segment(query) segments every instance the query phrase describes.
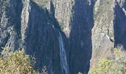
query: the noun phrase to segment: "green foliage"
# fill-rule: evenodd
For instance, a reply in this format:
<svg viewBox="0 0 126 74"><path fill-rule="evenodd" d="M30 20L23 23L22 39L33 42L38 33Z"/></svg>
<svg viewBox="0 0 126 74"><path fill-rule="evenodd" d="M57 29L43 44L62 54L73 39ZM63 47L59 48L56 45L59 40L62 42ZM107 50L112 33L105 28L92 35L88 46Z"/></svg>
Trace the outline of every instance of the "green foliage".
<svg viewBox="0 0 126 74"><path fill-rule="evenodd" d="M111 58L103 58L98 61L100 62L98 62L96 67L91 69L90 68L89 74L126 74L126 55L124 53L126 52L116 49L115 47L113 55L112 54Z"/></svg>
<svg viewBox="0 0 126 74"><path fill-rule="evenodd" d="M19 50L14 52L13 53L9 47L5 47L2 49L5 49L1 52L0 57L1 55L0 60L0 74L48 74L48 72L46 70L46 66L44 66L43 70L42 68L42 73L40 73L36 71L32 68L31 63L32 62L29 57L29 55L24 54L24 50L22 49L23 50Z"/></svg>
<svg viewBox="0 0 126 74"><path fill-rule="evenodd" d="M40 74L34 70L33 69L30 64L29 56L24 54L24 50L20 50L22 51L18 51L11 53L13 52L8 53L5 55L1 55L2 57L0 59L0 74Z"/></svg>

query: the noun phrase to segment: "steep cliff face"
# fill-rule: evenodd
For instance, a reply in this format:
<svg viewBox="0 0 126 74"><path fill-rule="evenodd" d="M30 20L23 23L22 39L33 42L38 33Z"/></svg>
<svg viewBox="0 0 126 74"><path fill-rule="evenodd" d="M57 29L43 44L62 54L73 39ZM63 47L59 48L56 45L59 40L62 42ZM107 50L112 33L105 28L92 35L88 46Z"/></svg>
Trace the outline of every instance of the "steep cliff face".
<svg viewBox="0 0 126 74"><path fill-rule="evenodd" d="M7 5L1 13L1 22L0 26L1 30L1 41L0 48L8 46L11 50L15 50L19 48L24 48L27 54L31 55L31 56L35 57L36 61L34 68L42 70L41 69L42 67L46 65L49 73L52 74L52 73L59 74L75 74L79 72L79 71L83 73L87 73L89 69L89 65L91 56L91 48L92 50L91 41L91 30L93 26L93 9L94 1L82 0L78 1L78 0L61 1L55 0L41 1L42 3L38 2L41 0L36 0L32 1L28 0L10 0Z"/></svg>
<svg viewBox="0 0 126 74"><path fill-rule="evenodd" d="M69 40L70 39L69 43L70 41L70 46L69 50L70 48L69 55L69 61L71 74L77 74L78 71L83 72L81 73L87 74L89 67L90 60L92 52L92 44L91 35L92 37L91 29L92 31L94 21L93 20L93 10L94 2L95 1L91 0L89 4L88 0L75 0L75 3L73 7L73 14L72 19L70 24L71 28L70 36ZM71 72L74 70L76 72ZM85 56L87 57L82 57Z"/></svg>
<svg viewBox="0 0 126 74"><path fill-rule="evenodd" d="M8 4L4 13L3 13L0 26L1 30L1 44L0 48L9 46L11 50L15 50L19 48L24 48L26 52L26 54L28 54L35 58L36 64L35 62L34 68L37 69L41 70L43 66L47 66L48 70L50 74L54 72L54 70L56 74L61 74L60 57L60 49L58 40L60 28L55 28L56 24L57 26L58 24L53 16L50 15L46 9L43 9L34 2L33 1L25 0L10 0Z"/></svg>
<svg viewBox="0 0 126 74"><path fill-rule="evenodd" d="M94 21L95 19L94 26L92 32L93 34L92 35L93 51L92 60L94 64L99 58L100 58L109 56L112 52L111 49L113 49L115 47L120 47L120 46L124 48L124 50L126 45L125 40L125 29L126 31L125 25L126 23L123 21L126 21L125 8L126 5L125 0L111 0L113 1L107 0L103 1L101 0L97 0L95 4L94 11Z"/></svg>
<svg viewBox="0 0 126 74"><path fill-rule="evenodd" d="M60 60L60 52L59 47L58 36L59 32L58 34L59 29L55 28L54 25L54 24L57 25L59 24L54 22L57 20L53 20L53 21L50 19L54 19L56 18L51 18L49 15L48 11L41 8L35 3L33 2L31 2L31 6L29 14L29 20L27 25L28 25L27 29L26 30L26 38L24 46L26 47L26 53L30 54L34 57L36 58L35 68L40 69L45 65L48 67L49 73L53 73L54 70L56 74L60 74L61 73Z"/></svg>
<svg viewBox="0 0 126 74"><path fill-rule="evenodd" d="M68 38L70 36L71 26L70 28L70 23L72 16L72 8L75 1L73 0L59 0L61 1L57 0L52 0L52 2L53 6L51 6L51 9L54 5L54 14L56 18L59 23L59 25L60 25L62 30L66 35Z"/></svg>
<svg viewBox="0 0 126 74"><path fill-rule="evenodd" d="M109 54L110 53L112 52L110 51L114 46L114 30L113 26L114 26L113 22L114 18L114 12L113 8L114 10L115 1L113 0L109 1L111 0L97 0L95 4L94 11L94 26L92 32L92 36L93 52L92 58L93 62L94 62L98 60L98 58L103 57Z"/></svg>
<svg viewBox="0 0 126 74"><path fill-rule="evenodd" d="M19 49L24 48L26 53L35 58L36 63L34 64L34 68L41 71L41 70L43 66L47 66L47 71L48 69L49 74L77 74L78 72L82 72L83 74L87 74L90 67L90 60L92 55L92 61L91 65L96 62L98 58L103 57L107 57L105 56L111 53L111 49L119 45L122 45L125 49L126 47L126 34L125 36L126 28L125 26L126 22L126 4L125 0L70 0L3 0L5 1L0 1L0 6L1 4L0 11L0 52L4 47L8 47L13 51L19 48Z"/></svg>
<svg viewBox="0 0 126 74"><path fill-rule="evenodd" d="M126 31L126 26L125 28L126 22L125 23L126 19L126 1L124 0L117 0L117 2L115 4L115 9L114 7L115 12L114 10L115 17L113 23L114 21L114 32L115 42L115 46L121 45L125 48L123 49L126 49L126 41L125 43L126 37L125 33Z"/></svg>
<svg viewBox="0 0 126 74"><path fill-rule="evenodd" d="M6 0L4 1L0 1L4 4L3 5L3 8L4 6L2 13L0 14L2 14L1 18L0 22L1 20L0 29L0 33L1 31L0 36L0 46L1 48L4 47L11 47L11 51L12 50L18 49L19 43L20 45L19 39L20 41L20 37L21 31L20 33L21 18L22 5L22 1L20 0L19 1L15 0L11 0L11 1ZM7 3L4 3L2 2L6 2ZM1 50L3 49L0 49Z"/></svg>

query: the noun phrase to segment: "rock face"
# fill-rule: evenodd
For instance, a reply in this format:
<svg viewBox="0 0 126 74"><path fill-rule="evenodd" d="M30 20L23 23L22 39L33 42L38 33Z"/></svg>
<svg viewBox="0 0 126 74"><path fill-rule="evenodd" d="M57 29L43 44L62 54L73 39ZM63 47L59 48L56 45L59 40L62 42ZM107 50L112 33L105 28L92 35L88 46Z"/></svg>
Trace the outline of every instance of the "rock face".
<svg viewBox="0 0 126 74"><path fill-rule="evenodd" d="M113 49L115 47L122 46L125 50L126 45L125 40L125 32L126 28L125 25L126 23L123 21L126 21L125 9L126 5L125 6L126 2L125 4L126 1L124 0L111 0L113 1L107 0L103 1L101 0L97 0L95 4L94 11L94 26L92 32L93 33L92 36L93 53L92 58L93 63L95 63L99 58L109 56L111 53L111 49Z"/></svg>
<svg viewBox="0 0 126 74"><path fill-rule="evenodd" d="M1 52L4 47L9 47L11 51L14 51L18 49L24 48L26 53L35 58L36 63L33 66L35 69L41 71L43 67L43 66L47 66L47 71L48 69L49 74L77 74L78 72L82 72L83 74L87 74L89 70L90 66L90 60L92 56L91 64L91 68L93 65L100 57L104 57L109 54L111 53L111 49L119 45L122 45L125 49L126 47L126 34L125 36L126 28L125 26L126 22L126 1L124 0L69 0L5 0L1 0L0 3L1 7L0 8L0 50Z"/></svg>
<svg viewBox="0 0 126 74"><path fill-rule="evenodd" d="M113 29L114 25L113 23L114 17L114 12L113 8L114 10L115 1L113 0L109 1L111 0L103 0L105 1L101 0L97 0L95 4L94 11L94 26L92 30L92 42L93 48L92 61L95 62L100 58L105 56L109 54L110 52L111 54L110 50L114 47L114 27Z"/></svg>
<svg viewBox="0 0 126 74"><path fill-rule="evenodd" d="M69 54L69 62L71 74L77 74L78 72L79 71L85 74L87 74L88 70L89 70L89 66L92 52L92 42L91 38L92 34L91 29L92 31L94 21L93 20L93 11L94 1L92 0L91 1L89 4L88 1L84 0L75 0L75 2L73 8L73 14L72 19L70 24L71 28L70 39L69 37L70 42L69 40L70 44L69 49L70 49ZM85 56L87 57L82 57ZM75 64L76 62L76 66Z"/></svg>
<svg viewBox="0 0 126 74"><path fill-rule="evenodd" d="M55 17L59 23L59 26L60 24L62 31L67 35L65 36L69 37L71 29L70 25L72 14L72 8L75 1L73 0L59 0L61 1L57 0L52 0L52 2L53 6L50 7L53 7L54 5L54 9L55 13L54 12Z"/></svg>
<svg viewBox="0 0 126 74"><path fill-rule="evenodd" d="M114 7L115 13L114 11L115 16L114 21L114 32L115 42L115 46L119 45L118 44L123 46L125 50L126 48L126 41L125 43L126 37L125 33L126 31L126 26L125 28L126 22L125 23L126 19L126 1L124 0L117 0L117 2L115 4L115 9Z"/></svg>
<svg viewBox="0 0 126 74"><path fill-rule="evenodd" d="M11 47L11 51L12 50L18 49L20 42L19 43L20 39L21 32L20 31L21 21L21 17L22 7L23 5L21 0L17 1L18 0L10 0L12 1L4 0L6 1L1 1L4 5L3 4L4 8L0 9L4 11L0 14L2 15L1 18L0 22L1 20L0 27L0 45L1 49L3 47ZM6 3L3 3L4 2Z"/></svg>

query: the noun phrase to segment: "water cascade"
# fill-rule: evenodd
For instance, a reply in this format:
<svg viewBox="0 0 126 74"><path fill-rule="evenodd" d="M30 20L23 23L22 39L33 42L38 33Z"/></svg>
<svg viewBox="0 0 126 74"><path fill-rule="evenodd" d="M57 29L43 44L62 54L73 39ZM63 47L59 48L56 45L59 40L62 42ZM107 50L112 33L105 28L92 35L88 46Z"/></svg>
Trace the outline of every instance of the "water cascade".
<svg viewBox="0 0 126 74"><path fill-rule="evenodd" d="M60 58L62 71L62 74L69 74L69 70L67 60L66 51L65 51L63 39L61 33L59 31L59 39L58 37L59 41L60 53Z"/></svg>

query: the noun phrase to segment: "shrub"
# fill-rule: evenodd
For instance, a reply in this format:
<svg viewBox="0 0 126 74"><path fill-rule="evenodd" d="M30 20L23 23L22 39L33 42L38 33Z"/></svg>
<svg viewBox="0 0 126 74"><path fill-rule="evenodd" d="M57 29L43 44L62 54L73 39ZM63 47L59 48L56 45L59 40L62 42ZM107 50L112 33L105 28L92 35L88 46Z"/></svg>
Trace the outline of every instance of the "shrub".
<svg viewBox="0 0 126 74"><path fill-rule="evenodd" d="M126 57L125 52L117 49L114 49L114 51L113 55L108 58L103 58L98 61L100 62L98 62L96 67L91 69L90 68L89 74L126 74Z"/></svg>
<svg viewBox="0 0 126 74"><path fill-rule="evenodd" d="M10 52L5 55L4 56L2 51L1 55L0 62L0 74L40 74L34 70L33 69L30 64L29 56L24 54L24 50L17 50L19 51L11 52Z"/></svg>

